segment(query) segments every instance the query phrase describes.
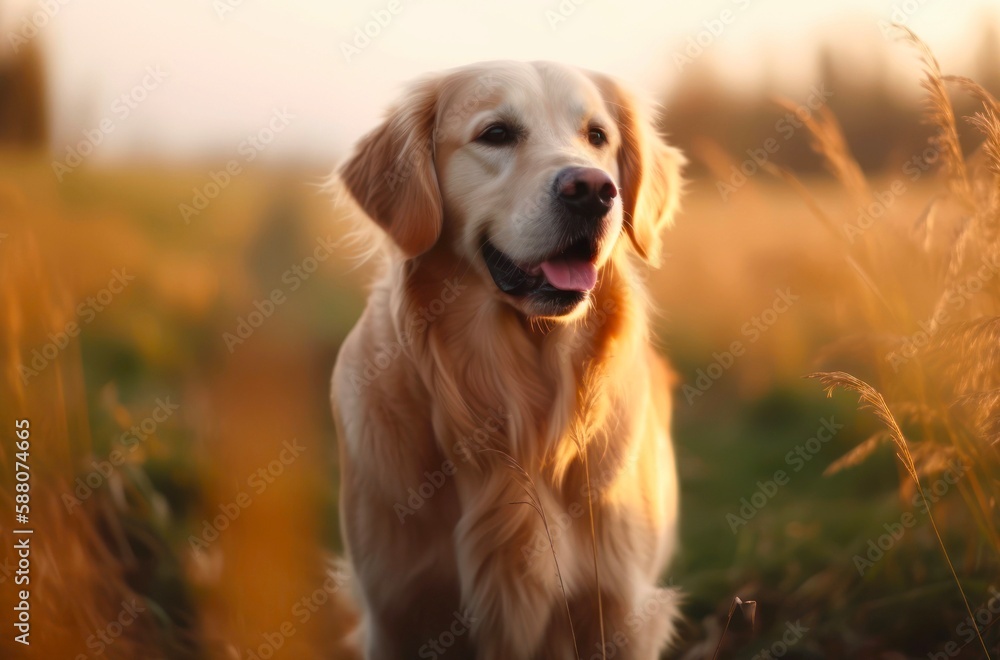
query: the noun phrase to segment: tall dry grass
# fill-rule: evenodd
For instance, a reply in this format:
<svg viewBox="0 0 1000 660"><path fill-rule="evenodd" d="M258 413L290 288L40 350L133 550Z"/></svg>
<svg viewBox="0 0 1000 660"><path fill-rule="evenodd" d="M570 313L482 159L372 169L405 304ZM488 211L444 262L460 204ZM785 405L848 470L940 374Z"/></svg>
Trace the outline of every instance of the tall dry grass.
<svg viewBox="0 0 1000 660"><path fill-rule="evenodd" d="M73 658L103 649L103 658L158 657L172 650L180 654L193 652L197 644L180 633L165 635L157 606L145 598L136 580L150 565L147 560L163 550L154 534L136 534L134 507L124 503L134 494L120 474L112 475L109 486L94 492L82 508L67 507L65 496L74 496L76 471L93 449L78 342L72 342L27 384L19 367L33 348L41 346L73 320L71 294L56 276L32 225L51 220L46 214L28 210L14 190L0 187L0 208L6 220L0 263L0 316L0 412L5 436L13 437L15 420L27 419L31 430L27 464L31 475L28 525L31 550L25 580L14 584L17 554L6 552L0 584L0 604L10 614L22 590L28 591L32 625L29 648L15 643L9 630L0 639L0 657ZM14 535L14 443L0 443L0 542L9 550L24 535ZM100 636L119 616L127 603L134 603L141 614L106 645Z"/></svg>
<svg viewBox="0 0 1000 660"><path fill-rule="evenodd" d="M340 574L328 565L329 552L320 534L322 484L328 479L325 438L313 412L318 370L315 347L262 334L230 360L220 336L233 323L227 314L211 316L204 311L216 304L251 310L255 290L244 291L231 276L224 292L201 274L230 266L208 249L178 259L179 247L150 238L133 216L104 203L81 207L67 201L46 164L0 150L0 167L16 176L0 179L0 419L11 437L15 419L31 420L31 525L34 529L30 588L33 626L30 649L14 643L11 633L0 637L0 658L240 658L276 639L286 657L351 657L336 647L354 621L340 582L327 582ZM66 506L81 481L95 475L94 461L106 464L120 434L148 414L154 394L169 396L181 409L141 443L79 506ZM111 268L122 268L137 279L76 337L70 337L54 359L26 382L20 369L71 322L82 323L76 306L106 285ZM0 443L0 542L10 550L17 537L11 532L15 491L12 443ZM177 367L183 375L175 380L164 374L163 364L190 365L198 337L180 337L171 325L179 308L189 313L215 342L202 354L205 367ZM204 521L213 521L242 491L254 499L205 551L195 551L188 536L204 534ZM307 449L258 494L247 478L271 464L293 438ZM109 335L142 363L140 377L104 363L100 339ZM0 553L0 605L13 612L15 553ZM136 602L142 614L100 649L91 637L116 626L124 603ZM110 181L118 187L138 186L115 177L87 179L81 190ZM160 314L153 326L142 326L142 299ZM156 179L159 195L169 198L171 188ZM245 248L221 251L238 261Z"/></svg>
<svg viewBox="0 0 1000 660"><path fill-rule="evenodd" d="M970 618L973 598L964 585L966 576L992 571L1000 564L1000 520L997 498L1000 477L1000 107L990 93L968 78L944 75L931 50L910 30L899 26L900 40L916 49L925 74L921 84L926 92L925 120L931 128L928 157L947 180L947 194L932 200L920 217L893 223L892 200L871 191L841 136L835 117L821 113L807 124L814 148L846 191L851 203L844 216L821 208L790 172L772 168L805 196L809 206L839 240L835 242L845 261L842 294L864 312L860 327L826 352L824 362L856 364L864 379L842 371L816 373L828 390L843 388L858 394L864 407L872 410L887 429L860 443L826 470L829 474L859 464L887 442L894 447L902 468L900 491L907 501L919 496L926 507L936 540ZM966 468L957 485L964 506L962 515L927 500L926 485L957 461ZM970 93L981 107L964 121L982 135L982 145L972 154L963 153L959 138L962 129L951 102L951 93ZM878 232L860 222L865 209L880 202L887 209ZM988 658L990 653L978 630L975 642Z"/></svg>

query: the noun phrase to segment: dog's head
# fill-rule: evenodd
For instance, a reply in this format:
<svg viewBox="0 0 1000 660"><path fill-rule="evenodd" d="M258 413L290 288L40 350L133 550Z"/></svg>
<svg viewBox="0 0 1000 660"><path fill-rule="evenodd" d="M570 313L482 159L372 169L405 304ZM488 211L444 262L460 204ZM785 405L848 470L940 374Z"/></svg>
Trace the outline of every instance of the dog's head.
<svg viewBox="0 0 1000 660"><path fill-rule="evenodd" d="M365 137L339 173L347 189L368 215L385 230L407 258L418 257L440 243L476 269L504 300L531 317L571 317L595 288L624 231L638 255L655 265L660 257L660 229L672 218L679 197L682 154L659 139L643 106L609 77L554 64L505 62L474 65L415 83L379 127Z"/></svg>

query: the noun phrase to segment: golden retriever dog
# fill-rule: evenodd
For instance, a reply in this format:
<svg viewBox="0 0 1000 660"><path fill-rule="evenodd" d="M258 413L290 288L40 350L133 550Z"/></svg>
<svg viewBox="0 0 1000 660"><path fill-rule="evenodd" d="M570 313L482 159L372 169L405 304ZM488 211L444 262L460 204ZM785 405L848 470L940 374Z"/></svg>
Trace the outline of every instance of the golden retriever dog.
<svg viewBox="0 0 1000 660"><path fill-rule="evenodd" d="M654 132L646 107L607 76L552 63L489 62L446 72L414 83L380 126L364 137L339 172L339 180L364 215L381 228L383 265L363 314L341 347L333 377L333 400L340 438L342 528L363 608L357 642L369 660L452 657L505 660L603 657L655 659L673 636L678 610L675 590L656 586L677 543L678 486L670 432L672 374L651 346L645 272L661 255L660 233L677 209L684 158Z"/></svg>

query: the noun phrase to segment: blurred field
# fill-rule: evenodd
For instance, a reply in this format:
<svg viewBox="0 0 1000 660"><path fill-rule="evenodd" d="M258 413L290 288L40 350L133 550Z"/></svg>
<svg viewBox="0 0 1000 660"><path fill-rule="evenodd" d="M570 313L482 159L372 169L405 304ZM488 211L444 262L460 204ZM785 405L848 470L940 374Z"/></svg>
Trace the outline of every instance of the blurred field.
<svg viewBox="0 0 1000 660"><path fill-rule="evenodd" d="M686 592L684 639L677 658L732 658L983 658L974 630L979 627L991 657L1000 657L1000 523L996 507L1000 396L1000 271L987 269L968 299L955 286L983 257L1000 255L1000 128L995 129L993 170L980 133L958 120L953 141L968 153L970 190L963 190L915 105L888 94L881 80L856 81L828 55L822 79L839 93L828 106L845 119L842 145L831 125L776 132L782 114L807 101L806 93L779 106L765 89L752 98L725 95L693 67L668 108L666 126L693 158L684 209L665 241L667 258L647 282L659 308L656 338L679 374L675 433L682 487L682 551L664 579ZM329 378L340 343L362 311L369 271L341 241L346 226L323 187L330 168L256 166L217 186L224 164L81 166L58 180L45 147L46 88L36 51L1 66L0 146L0 424L27 417L32 423L33 645L30 653L0 637L0 658L336 658L335 643L354 622L346 576L329 562L342 550L338 531L336 442L328 400ZM845 370L882 387L913 446L952 573L912 482L878 419L847 394L827 398L820 383L803 377L821 371ZM920 342L942 299L956 321L991 326L975 341L960 334L937 369L893 368L886 357L905 340ZM930 412L926 397L896 405L907 390L946 391L963 369L988 396L969 412L967 396ZM12 548L13 450L0 444L0 543ZM9 614L16 603L13 554L0 567L0 609ZM996 33L985 34L977 61L996 89ZM755 625L736 615L723 635L733 598L757 602ZM955 421L982 421L997 424L972 442ZM965 95L956 105L961 115L983 101ZM955 460L977 459L953 480ZM782 140L775 154L764 146L778 135ZM734 170L751 171L734 186Z"/></svg>
<svg viewBox="0 0 1000 660"><path fill-rule="evenodd" d="M230 645L253 650L289 620L297 629L284 643L282 657L321 657L322 642L350 623L338 604L327 604L304 624L292 613L296 603L320 585L325 551L338 549L335 441L327 400L329 375L339 343L362 310L366 273L352 268L348 250L338 250L305 279L285 274L313 254L318 240L338 240L342 230L329 201L317 188L325 172L253 170L238 178L187 226L177 212L212 170L82 169L58 186L43 156L5 153L0 164L3 257L32 322L20 336L20 359L27 360L86 298L106 286L117 268L135 279L81 330L79 350L67 350L26 385L8 376L8 395L19 391L39 420L79 419L79 433L36 437L35 498L61 495L115 451L124 430L150 414L158 397L170 397L179 408L70 514L56 506L39 526L36 543L60 551L57 519L93 518L103 559L120 561L121 590L157 606L147 622L170 657L221 657ZM757 631L736 619L727 637L728 657L750 657L780 640L790 622L809 628L784 657L909 657L952 640L964 614L923 519L862 578L852 559L909 507L901 501L899 471L888 449L869 462L826 479L821 471L872 431L875 423L855 412L852 398L825 399L818 384L801 378L821 365L815 359L859 314L838 292L852 275L828 234L784 183L763 172L724 203L711 177L693 182L682 216L668 238L669 257L650 283L662 311L657 336L687 385L696 385L736 340L745 351L696 395L678 391L676 432L683 488L683 552L667 577L687 591L689 657L709 657L733 595L758 601ZM56 599L49 603L68 636L51 641L61 653L89 653L85 640L93 631L79 611L93 606ZM898 201L889 219L870 230L891 241L903 218L917 217L938 186L928 178ZM205 549L195 550L189 540L241 492L253 502ZM782 468L792 476L736 534L727 518ZM981 556L955 542L954 551L976 603L988 599L989 579ZM231 353L225 338L277 287L287 298ZM785 454L815 436L825 418L844 426L799 472L791 472ZM306 450L257 494L249 479L295 438ZM825 207L845 205L833 183L819 178L813 187ZM795 298L786 311L753 325L783 291ZM953 493L936 505L939 519L964 515ZM47 377L56 372L83 383L68 397ZM78 588L65 573L52 579L54 588ZM107 657L136 657L112 645ZM4 397L4 420L18 408Z"/></svg>

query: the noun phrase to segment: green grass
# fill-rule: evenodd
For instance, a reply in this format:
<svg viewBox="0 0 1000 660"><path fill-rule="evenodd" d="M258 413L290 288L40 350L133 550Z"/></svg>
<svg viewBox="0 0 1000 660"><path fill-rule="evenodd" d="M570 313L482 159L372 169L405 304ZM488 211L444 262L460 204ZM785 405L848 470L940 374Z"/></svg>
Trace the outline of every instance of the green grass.
<svg viewBox="0 0 1000 660"><path fill-rule="evenodd" d="M827 477L822 470L878 428L849 395L826 399L818 383L801 379L814 365L778 365L791 335L800 341L796 351L816 351L835 336L824 297L808 297L690 406L677 394L675 428L682 496L680 555L666 576L687 593L685 649L718 633L734 596L757 601L758 628L752 635L747 623L734 619L721 657L750 658L780 639L788 623L800 622L810 630L786 652L785 658L872 657L889 648L918 656L948 643L965 615L924 517L862 578L852 558L911 507L900 498L899 467L888 446L858 466ZM95 246L125 234L144 255L135 261L141 277L84 331L81 345L94 457L107 457L121 431L115 405L141 419L156 396L172 395L184 403L184 412L164 423L137 462L121 472L134 494L124 515L136 545L147 549L132 579L162 612L166 637L176 643L191 631L191 593L177 560L203 516L206 483L226 476L226 468L206 461L204 445L213 432L208 389L231 360L221 336L279 281L284 268L302 258L320 231L339 231L324 199L295 182L309 178L303 174L249 173L189 227L179 223L174 209L199 175L167 172L105 173L80 171L74 184L60 187L54 206L74 223L86 223ZM308 365L298 377L309 393L303 425L315 430L324 478L315 490L318 535L332 551L340 551L337 508L336 440L328 402L328 382L337 349L362 310L366 276L339 256L324 265L250 340L248 354ZM776 262L767 282L734 292L725 278L692 277L704 290L699 301L677 297L684 285L670 281L670 264L657 297L670 313L660 330L666 350L686 383L727 343L713 338L737 336L749 310L763 309L773 296L774 283L797 274L795 263ZM790 479L735 535L725 517L782 469ZM963 563L974 608L982 603L990 585L984 567L958 537L945 533L957 560ZM824 417L845 426L797 472L785 455L814 436ZM57 263L58 275L74 286L75 273L111 267L88 254L76 254L75 261ZM705 298L733 308L714 327L705 327L700 306ZM693 253L702 238L680 229L671 247L681 259ZM936 516L961 522L957 491L935 507ZM36 168L18 172L44 191L47 173ZM694 200L695 209L719 206L710 187ZM185 267L197 275L190 286L171 287L172 278L186 278ZM267 385L271 376L264 363L252 377ZM281 415L281 410L249 409L248 416ZM208 285L207 304L190 287ZM713 221L727 232L723 214Z"/></svg>

